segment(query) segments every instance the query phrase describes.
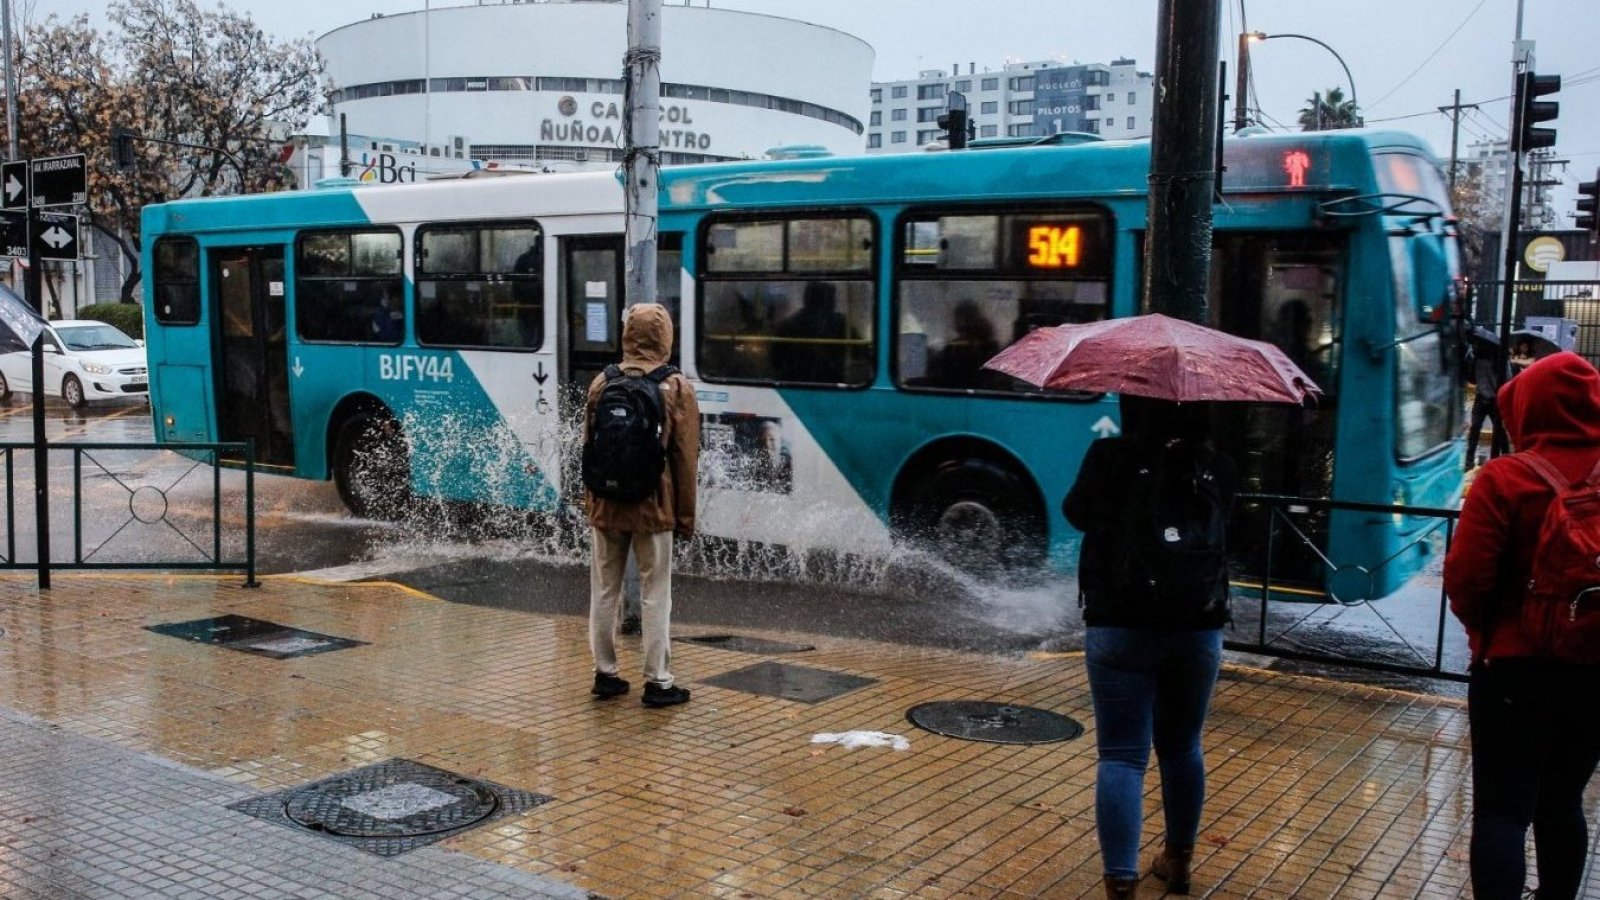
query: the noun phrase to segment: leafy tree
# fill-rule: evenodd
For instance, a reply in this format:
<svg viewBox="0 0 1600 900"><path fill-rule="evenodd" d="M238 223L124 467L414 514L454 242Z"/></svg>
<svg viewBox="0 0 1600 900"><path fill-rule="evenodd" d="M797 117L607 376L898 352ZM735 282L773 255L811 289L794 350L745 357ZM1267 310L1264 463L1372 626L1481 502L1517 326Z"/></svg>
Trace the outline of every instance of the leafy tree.
<svg viewBox="0 0 1600 900"><path fill-rule="evenodd" d="M1320 92L1315 93L1298 115L1298 121L1303 131L1333 130L1358 127L1362 124L1359 112L1353 100L1345 100L1341 87L1329 88L1325 96Z"/></svg>
<svg viewBox="0 0 1600 900"><path fill-rule="evenodd" d="M113 28L103 35L82 15L63 21L54 16L24 28L17 58L19 152L25 157L85 152L88 159L88 225L114 241L130 264L130 275L121 288L122 300L131 301L139 280L140 212L145 205L187 197L267 191L284 187L289 177L279 152L285 136L304 127L310 116L324 105L323 64L308 38L283 43L267 37L246 14L201 6L193 0L116 0L107 9ZM109 145L113 127L134 130L136 166L131 172L118 171Z"/></svg>

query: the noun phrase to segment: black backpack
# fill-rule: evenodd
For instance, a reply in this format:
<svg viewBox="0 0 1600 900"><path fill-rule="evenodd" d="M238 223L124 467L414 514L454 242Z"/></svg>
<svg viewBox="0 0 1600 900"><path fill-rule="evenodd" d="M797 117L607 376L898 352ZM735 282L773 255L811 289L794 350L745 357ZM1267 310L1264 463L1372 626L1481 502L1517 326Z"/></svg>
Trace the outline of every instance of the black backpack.
<svg viewBox="0 0 1600 900"><path fill-rule="evenodd" d="M664 365L642 376L627 375L615 364L604 369L605 383L597 399L593 421L582 453L582 479L587 488L598 497L625 502L640 502L656 491L666 464L666 454L662 439L665 415L659 384L679 371L670 365Z"/></svg>
<svg viewBox="0 0 1600 900"><path fill-rule="evenodd" d="M1185 442L1175 442L1136 457L1127 474L1129 481L1115 546L1110 548L1112 581L1119 610L1146 619L1153 625L1174 626L1226 618L1228 576L1226 539L1232 489L1214 463L1215 455Z"/></svg>

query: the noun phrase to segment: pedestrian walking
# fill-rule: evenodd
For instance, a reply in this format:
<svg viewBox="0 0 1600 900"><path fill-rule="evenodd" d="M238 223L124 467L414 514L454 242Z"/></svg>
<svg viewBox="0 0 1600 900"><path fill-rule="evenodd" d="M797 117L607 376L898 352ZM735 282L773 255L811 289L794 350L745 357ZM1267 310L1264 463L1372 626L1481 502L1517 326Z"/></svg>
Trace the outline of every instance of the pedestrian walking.
<svg viewBox="0 0 1600 900"><path fill-rule="evenodd" d="M1152 746L1158 756L1166 829L1165 849L1150 868L1173 894L1190 891L1190 867L1205 796L1205 766L1200 736L1220 666L1223 625L1229 620L1226 531L1236 489L1234 465L1210 445L1206 406L1122 396L1124 435L1093 442L1062 508L1067 520L1084 533L1079 573L1080 596L1086 628L1086 659L1097 732L1096 816L1107 898L1134 898L1140 876L1138 859L1143 811L1143 782Z"/></svg>
<svg viewBox="0 0 1600 900"><path fill-rule="evenodd" d="M1600 553L1600 373L1576 353L1560 352L1533 363L1499 389L1499 407L1516 453L1487 462L1468 493L1445 564L1444 579L1452 610L1465 626L1472 655L1468 698L1473 772L1473 797L1470 866L1474 896L1481 900L1524 897L1526 836L1534 828L1539 900L1569 900L1576 896L1587 864L1588 840L1583 795L1600 759L1600 719L1593 699L1600 695L1600 579L1595 563Z"/></svg>
<svg viewBox="0 0 1600 900"><path fill-rule="evenodd" d="M673 324L666 308L656 303L628 307L623 326L621 363L608 367L588 388L584 431L583 476L591 535L590 641L595 665L593 696L603 699L627 694L631 684L619 676L615 644L624 576L630 549L639 572L645 706L662 707L688 702L691 692L675 683L670 667L671 576L674 535L685 540L694 533L700 421L694 388L668 361L673 341Z"/></svg>
<svg viewBox="0 0 1600 900"><path fill-rule="evenodd" d="M1490 422L1492 429L1490 456L1494 458L1511 451L1498 407L1497 398L1502 379L1498 358L1498 342L1475 336L1472 342L1472 357L1469 377L1475 389L1469 424L1465 469L1469 471L1477 466L1477 451L1485 418Z"/></svg>

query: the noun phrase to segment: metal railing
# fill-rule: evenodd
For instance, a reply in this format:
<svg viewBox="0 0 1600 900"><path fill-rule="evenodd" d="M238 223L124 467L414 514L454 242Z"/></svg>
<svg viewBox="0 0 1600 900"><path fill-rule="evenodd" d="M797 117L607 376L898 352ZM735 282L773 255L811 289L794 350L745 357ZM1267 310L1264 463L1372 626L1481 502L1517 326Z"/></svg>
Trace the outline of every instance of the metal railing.
<svg viewBox="0 0 1600 900"><path fill-rule="evenodd" d="M1529 316L1564 318L1577 323L1577 335L1573 350L1600 367L1600 282L1525 280L1513 283L1510 319L1512 330L1523 329ZM1471 284L1473 322L1497 333L1499 329L1497 314L1506 282L1486 281Z"/></svg>
<svg viewBox="0 0 1600 900"><path fill-rule="evenodd" d="M32 462L33 443L0 443L5 479L5 540L0 569L94 570L237 571L244 573L247 586L256 586L254 443L87 443L63 442L46 444L48 454L70 453L72 478L71 526L73 539L71 559L21 560L18 553L17 454ZM225 454L241 461L244 478L242 520L231 533L226 526L221 462ZM144 454L130 465L120 458L130 454ZM191 479L192 474L209 470L209 479Z"/></svg>
<svg viewBox="0 0 1600 900"><path fill-rule="evenodd" d="M1384 597L1338 595L1339 585L1357 579L1381 583L1384 568L1417 554L1420 545L1442 543L1439 561L1448 550L1459 514L1458 510L1349 502L1260 494L1241 494L1238 502L1257 505L1265 510L1263 572L1234 595L1235 624L1224 644L1230 650L1384 673L1466 682L1466 665L1450 666L1446 659L1447 636L1451 634L1448 601L1440 577L1436 593L1429 586L1430 575L1420 574L1407 580L1395 594ZM1331 560L1324 546L1290 516L1313 511L1325 514L1339 512L1382 514L1396 519L1429 520L1404 532L1405 540L1389 557L1371 566ZM1275 577L1274 564L1285 540L1297 552L1310 554L1320 565L1318 583L1310 587L1290 587ZM1436 616L1431 609L1432 648L1420 645L1417 632L1422 620L1415 616L1410 629L1398 624L1398 613L1416 614L1422 597L1436 596ZM1353 636L1328 634L1343 616L1358 609L1365 617L1362 632ZM1239 621L1251 609L1246 594L1255 593L1255 622ZM1253 626L1253 639L1237 636ZM1455 656L1464 663L1464 643ZM1358 654L1340 645L1368 651Z"/></svg>

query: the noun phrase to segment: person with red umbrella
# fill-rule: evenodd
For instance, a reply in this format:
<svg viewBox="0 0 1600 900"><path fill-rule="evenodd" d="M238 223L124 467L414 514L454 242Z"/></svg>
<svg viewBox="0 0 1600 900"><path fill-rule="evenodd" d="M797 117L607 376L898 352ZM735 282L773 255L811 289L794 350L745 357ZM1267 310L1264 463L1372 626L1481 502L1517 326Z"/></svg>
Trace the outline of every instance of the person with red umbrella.
<svg viewBox="0 0 1600 900"><path fill-rule="evenodd" d="M1097 732L1096 818L1107 898L1133 898L1139 882L1144 777L1153 747L1161 773L1166 846L1149 868L1172 893L1189 893L1190 869L1205 799L1205 766L1201 737L1222 655L1222 627L1229 621L1227 531L1237 486L1235 467L1210 441L1210 401L1301 402L1317 393L1316 385L1276 347L1158 315L1036 330L984 365L1049 389L1118 392L1122 408L1123 434L1093 442L1062 507L1068 522L1084 533L1077 581L1086 629L1085 650Z"/></svg>

